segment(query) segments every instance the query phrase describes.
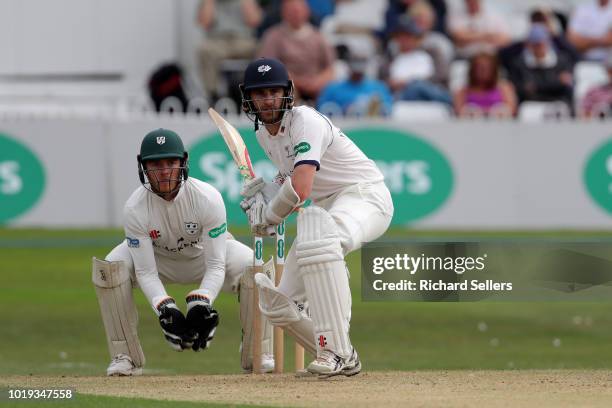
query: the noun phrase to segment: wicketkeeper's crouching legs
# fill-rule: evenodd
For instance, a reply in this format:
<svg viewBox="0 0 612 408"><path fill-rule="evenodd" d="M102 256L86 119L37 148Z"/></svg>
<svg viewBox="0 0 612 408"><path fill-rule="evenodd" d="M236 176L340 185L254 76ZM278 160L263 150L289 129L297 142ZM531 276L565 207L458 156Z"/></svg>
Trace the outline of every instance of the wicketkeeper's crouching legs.
<svg viewBox="0 0 612 408"><path fill-rule="evenodd" d="M93 265L92 278L98 298L110 353L113 360L107 370L108 375L140 375L145 362L145 357L138 336L137 331L138 315L133 299L131 277L124 261L118 261L112 262L93 258Z"/></svg>
<svg viewBox="0 0 612 408"><path fill-rule="evenodd" d="M132 291L135 284L134 267L126 243L124 242L112 250L104 261L94 258L92 278L101 310L109 352L112 360L107 370L107 375L140 375L145 362L145 358L137 332L138 317ZM237 293L246 269L252 262L253 254L250 248L232 239L227 241L226 275L222 290L226 292ZM263 318L264 338L262 344L262 369L270 371L275 367L272 352L272 326ZM244 370L250 370L252 366L248 356L249 348L241 353L241 364ZM248 320L241 311L242 328L244 332L250 332L252 328L252 320ZM160 276L164 271L164 262L158 262ZM189 269L196 268L203 271L203 265L190 265ZM167 276L162 276L163 280L170 281ZM251 304L244 300L245 305ZM197 277L200 281L202 276Z"/></svg>

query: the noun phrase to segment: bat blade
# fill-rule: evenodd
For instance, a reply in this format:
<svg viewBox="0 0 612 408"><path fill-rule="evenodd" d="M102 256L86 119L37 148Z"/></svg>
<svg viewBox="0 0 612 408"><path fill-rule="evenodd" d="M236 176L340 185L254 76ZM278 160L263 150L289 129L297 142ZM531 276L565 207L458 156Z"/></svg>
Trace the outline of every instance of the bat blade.
<svg viewBox="0 0 612 408"><path fill-rule="evenodd" d="M238 131L217 112L213 108L209 108L208 113L217 126L236 164L241 175L245 179L251 179L255 178L255 174L253 170L247 147L246 146L242 137Z"/></svg>

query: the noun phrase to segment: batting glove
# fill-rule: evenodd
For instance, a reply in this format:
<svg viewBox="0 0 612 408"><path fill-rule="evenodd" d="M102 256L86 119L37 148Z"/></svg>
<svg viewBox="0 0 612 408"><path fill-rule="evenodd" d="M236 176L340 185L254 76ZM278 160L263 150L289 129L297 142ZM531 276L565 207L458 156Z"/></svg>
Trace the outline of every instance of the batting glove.
<svg viewBox="0 0 612 408"><path fill-rule="evenodd" d="M264 218L265 210L267 206L262 193L258 193L252 197L243 201L248 200L246 212L251 230L256 236L274 236L276 232L274 226L271 225L265 222Z"/></svg>
<svg viewBox="0 0 612 408"><path fill-rule="evenodd" d="M246 213L252 206L256 201L256 199L255 197L251 197L249 198L245 198L241 200L240 205L241 209Z"/></svg>
<svg viewBox="0 0 612 408"><path fill-rule="evenodd" d="M187 323L191 329L197 333L197 338L192 345L192 349L196 352L208 348L213 339L216 328L219 322L219 316L217 311L211 307L209 298L200 294L197 290L189 293L186 298L187 304Z"/></svg>
<svg viewBox="0 0 612 408"><path fill-rule="evenodd" d="M256 178L246 181L245 182L242 189L240 194L244 197L248 199L254 196L259 192L261 192L263 196L266 203L268 203L277 193L280 188L280 185L274 182L268 182L264 181L262 177L256 177Z"/></svg>
<svg viewBox="0 0 612 408"><path fill-rule="evenodd" d="M197 332L190 330L185 317L177 306L173 298L168 297L156 306L158 314L159 320L165 339L174 350L179 351L192 347L197 338Z"/></svg>

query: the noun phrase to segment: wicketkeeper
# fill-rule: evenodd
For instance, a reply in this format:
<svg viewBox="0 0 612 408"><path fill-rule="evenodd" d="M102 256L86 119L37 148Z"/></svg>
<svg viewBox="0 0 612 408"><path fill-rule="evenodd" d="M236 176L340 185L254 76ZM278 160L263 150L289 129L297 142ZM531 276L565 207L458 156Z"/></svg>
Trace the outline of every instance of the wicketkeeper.
<svg viewBox="0 0 612 408"><path fill-rule="evenodd" d="M137 311L133 300L132 287L140 287L158 317L164 337L173 349L179 351L190 349L199 351L210 347L220 316L212 305L220 291L234 292L241 291L241 320L244 338L241 359L243 370L252 370L251 351L252 320L249 315L248 307L254 284L245 270L252 262L253 254L250 248L235 240L227 230L225 206L220 193L211 185L188 176L188 155L179 136L171 130L159 129L147 134L142 141L140 153L137 157L139 178L142 184L130 197L124 206L125 240L111 251L104 260L93 259L93 280L100 306L112 361L107 370L108 375L141 375L145 359L137 333ZM199 284L198 288L186 294L186 315L182 312L175 300L166 293L165 282L185 284ZM271 325L264 323L262 369L270 372L273 368Z"/></svg>
<svg viewBox="0 0 612 408"><path fill-rule="evenodd" d="M255 279L260 291L260 308L273 324L281 326L317 358L308 367L308 371L326 377L340 374L350 376L361 372L361 363L349 337L349 326L351 314L351 296L347 269L344 259L346 254L361 247L362 243L376 239L388 229L393 213L393 203L382 174L374 163L339 129L326 117L308 106L293 107L294 89L285 66L276 59L263 58L250 62L244 74L244 82L241 86L243 111L255 122L257 141L280 172L273 183L257 178L246 184L242 192L245 198L241 205L248 215L252 230L259 235L265 235L269 226L278 224L310 198L314 204L300 211L297 220L297 237L287 256L283 275L278 288L263 274L258 274Z"/></svg>

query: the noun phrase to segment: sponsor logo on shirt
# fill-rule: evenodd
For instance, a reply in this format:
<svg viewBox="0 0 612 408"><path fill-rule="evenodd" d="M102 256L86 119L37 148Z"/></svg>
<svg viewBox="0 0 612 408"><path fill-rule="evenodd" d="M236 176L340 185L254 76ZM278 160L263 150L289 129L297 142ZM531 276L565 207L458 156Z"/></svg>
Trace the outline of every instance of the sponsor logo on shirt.
<svg viewBox="0 0 612 408"><path fill-rule="evenodd" d="M227 228L226 222L220 226L212 229L208 232L208 234L211 238L215 238L219 236L225 232Z"/></svg>
<svg viewBox="0 0 612 408"><path fill-rule="evenodd" d="M139 241L138 239L134 239L129 237L126 237L127 242L128 246L128 247L135 248L139 248Z"/></svg>
<svg viewBox="0 0 612 408"><path fill-rule="evenodd" d="M149 231L149 236L153 239L157 239L161 237L161 234L159 230L153 230Z"/></svg>
<svg viewBox="0 0 612 408"><path fill-rule="evenodd" d="M202 249L200 245L200 239L188 241L184 237L180 237L177 241L175 247L164 246L160 245L156 240L152 242L153 247L162 249L168 252L173 253L180 253L184 250L189 248L193 248Z"/></svg>
<svg viewBox="0 0 612 408"><path fill-rule="evenodd" d="M198 224L193 222L185 222L185 230L188 235L195 235L197 232L198 228Z"/></svg>
<svg viewBox="0 0 612 408"><path fill-rule="evenodd" d="M295 155L308 152L311 148L310 144L309 144L306 142L301 142L294 146L294 151Z"/></svg>

